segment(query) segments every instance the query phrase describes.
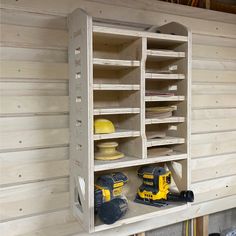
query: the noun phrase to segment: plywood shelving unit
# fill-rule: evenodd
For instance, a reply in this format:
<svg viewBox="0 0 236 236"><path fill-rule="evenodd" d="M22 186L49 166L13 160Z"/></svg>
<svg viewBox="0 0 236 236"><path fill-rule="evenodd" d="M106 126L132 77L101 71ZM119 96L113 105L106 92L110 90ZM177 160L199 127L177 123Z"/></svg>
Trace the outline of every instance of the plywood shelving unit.
<svg viewBox="0 0 236 236"><path fill-rule="evenodd" d="M173 22L158 28L158 33L154 32L118 28L113 25L104 25L98 24L85 12L78 9L69 16L69 54L70 88L70 180L71 204L74 214L82 223L85 229L90 232L99 231L155 217L162 217L171 212L176 212L188 207L188 204L174 204L164 208L158 208L144 205L133 202L138 188L141 183L137 175L137 168L142 165L158 163L171 171L173 176L173 188L179 190L185 190L189 188L190 177L189 170L189 137L190 133L189 124L190 89L191 79L190 71L191 63L191 36L188 30L182 25ZM118 169L128 175L129 181L123 190L129 201L129 211L122 219L111 225L105 225L99 221L94 213L94 183L97 177L103 173L108 173ZM116 140L119 144L118 149L126 155L123 159L112 161L102 161L94 160L95 145L101 140ZM93 134L93 123L95 118L107 118L115 124L116 132L109 134ZM172 111L170 116L164 117L153 116L149 117L145 111L154 107L167 107L171 107ZM168 149L168 154L162 151Z"/></svg>

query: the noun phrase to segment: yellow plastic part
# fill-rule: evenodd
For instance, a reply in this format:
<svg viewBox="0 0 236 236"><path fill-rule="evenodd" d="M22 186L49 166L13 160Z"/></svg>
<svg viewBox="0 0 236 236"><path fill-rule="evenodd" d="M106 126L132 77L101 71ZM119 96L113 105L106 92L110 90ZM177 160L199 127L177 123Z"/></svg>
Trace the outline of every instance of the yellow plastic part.
<svg viewBox="0 0 236 236"><path fill-rule="evenodd" d="M124 154L116 150L116 148L118 145L118 143L116 142L102 142L104 143L100 143L96 146L100 149L96 152L95 153L95 159L98 160L114 160L119 159L124 157Z"/></svg>
<svg viewBox="0 0 236 236"><path fill-rule="evenodd" d="M94 133L97 134L106 134L113 133L115 132L115 128L113 124L110 120L106 119L96 119L94 122Z"/></svg>
<svg viewBox="0 0 236 236"><path fill-rule="evenodd" d="M159 176L159 191L155 194L150 191L146 191L145 189L142 193L138 188L138 195L143 199L147 199L152 200L154 201L163 199L167 200L167 196L169 192L169 184L167 182L167 176L168 178L171 174L171 172L168 172L164 175Z"/></svg>

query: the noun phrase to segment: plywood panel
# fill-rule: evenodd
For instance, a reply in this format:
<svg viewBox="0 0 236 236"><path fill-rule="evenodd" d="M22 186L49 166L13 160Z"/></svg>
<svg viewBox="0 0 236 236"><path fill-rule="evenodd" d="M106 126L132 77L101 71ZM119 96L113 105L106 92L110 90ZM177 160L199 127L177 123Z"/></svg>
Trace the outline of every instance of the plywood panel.
<svg viewBox="0 0 236 236"><path fill-rule="evenodd" d="M63 30L50 29L42 28L29 27L6 24L0 24L1 30L0 46L19 47L38 48L61 49L66 49L67 47L67 32Z"/></svg>
<svg viewBox="0 0 236 236"><path fill-rule="evenodd" d="M18 80L17 81L17 82L12 81L11 82L9 78L7 82L5 82L0 80L0 94L3 96L14 96L18 95L23 96L46 96L50 95L53 96L57 95L62 96L68 95L68 83L66 82L60 82L52 83L33 81L35 82L26 82Z"/></svg>
<svg viewBox="0 0 236 236"><path fill-rule="evenodd" d="M8 220L14 218L35 214L41 213L58 209L62 209L69 206L68 180L66 177L62 179L55 180L49 181L44 181L36 183L32 183L15 186L2 188L0 191L0 203L1 209L0 216L0 220Z"/></svg>
<svg viewBox="0 0 236 236"><path fill-rule="evenodd" d="M67 112L68 112L68 97L66 96L2 96L1 100L0 101L0 114L2 115L11 114L38 113Z"/></svg>
<svg viewBox="0 0 236 236"><path fill-rule="evenodd" d="M68 79L68 68L67 63L44 63L40 62L20 61L0 61L1 76L0 78L19 78L40 79L64 79L62 80Z"/></svg>
<svg viewBox="0 0 236 236"><path fill-rule="evenodd" d="M200 134L196 134L192 135L192 146L191 150L192 158L199 157L207 156L230 153L236 152L236 131L231 131L229 132L212 133Z"/></svg>
<svg viewBox="0 0 236 236"><path fill-rule="evenodd" d="M0 164L0 170L1 168L0 177L0 185L9 184L18 184L22 182L32 181L43 180L53 178L68 176L69 174L69 161L67 160L60 160L58 161L52 161L27 163L21 164L21 162L7 163Z"/></svg>
<svg viewBox="0 0 236 236"><path fill-rule="evenodd" d="M17 149L28 148L38 148L55 146L62 145L67 145L69 141L69 136L68 129L66 128L64 129L50 129L36 130L16 131L12 131L2 132L1 135L0 149L3 150Z"/></svg>
<svg viewBox="0 0 236 236"><path fill-rule="evenodd" d="M67 50L62 50L52 49L54 50L46 49L37 49L27 48L7 47L1 47L0 50L0 60L7 61L13 60L16 61L21 61L42 62L55 62L53 63L62 62L67 62Z"/></svg>

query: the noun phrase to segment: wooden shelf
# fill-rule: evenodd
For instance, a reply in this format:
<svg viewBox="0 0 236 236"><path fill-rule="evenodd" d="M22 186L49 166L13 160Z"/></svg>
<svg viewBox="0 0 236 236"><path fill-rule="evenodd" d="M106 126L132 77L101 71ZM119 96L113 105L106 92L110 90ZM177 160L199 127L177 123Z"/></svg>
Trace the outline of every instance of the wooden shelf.
<svg viewBox="0 0 236 236"><path fill-rule="evenodd" d="M100 222L98 218L95 219L95 232L105 230L123 225L129 223L129 224L144 220L147 220L151 218L159 217L163 217L164 215L180 211L185 209L189 206L185 203L174 203L167 205L169 206L159 208L142 204L136 203L134 202L134 198L128 197L128 201L129 209L124 217L118 221L111 225L106 225L101 222Z"/></svg>
<svg viewBox="0 0 236 236"><path fill-rule="evenodd" d="M112 169L124 168L125 167L140 166L146 164L158 163L162 162L166 162L176 160L182 160L187 159L187 154L183 154L179 153L180 154L175 153L170 155L169 155L146 158L129 157L125 156L124 158L118 160L110 161L105 161L95 160L94 171L99 172L97 171L102 171Z"/></svg>
<svg viewBox="0 0 236 236"><path fill-rule="evenodd" d="M94 134L94 140L113 139L116 138L121 138L136 137L140 136L140 131L136 131L128 130L117 129L116 132L109 134Z"/></svg>
<svg viewBox="0 0 236 236"><path fill-rule="evenodd" d="M108 59L98 58L94 58L93 61L93 65L96 67L111 67L120 68L139 67L140 65L140 61L134 60L124 60Z"/></svg>
<svg viewBox="0 0 236 236"><path fill-rule="evenodd" d="M94 84L93 87L94 90L140 90L140 85L136 84L132 85L134 84Z"/></svg>
<svg viewBox="0 0 236 236"><path fill-rule="evenodd" d="M150 79L154 80L156 79L160 80L158 79L163 80L181 80L185 79L185 75L183 74L172 74L156 73L146 73L145 76L146 79Z"/></svg>
<svg viewBox="0 0 236 236"><path fill-rule="evenodd" d="M140 113L140 108L127 108L120 107L118 108L95 108L93 114L96 115L102 115L119 114L136 114Z"/></svg>
<svg viewBox="0 0 236 236"><path fill-rule="evenodd" d="M184 58L185 56L185 52L179 52L164 50L147 50L147 59L150 60L155 61L159 61L173 59Z"/></svg>
<svg viewBox="0 0 236 236"><path fill-rule="evenodd" d="M166 138L153 139L147 140L147 147L161 146L166 145L178 144L182 144L186 141L185 140L184 138L174 137L164 137Z"/></svg>
<svg viewBox="0 0 236 236"><path fill-rule="evenodd" d="M162 118L146 118L145 123L146 125L151 124L157 124L172 123L178 123L185 122L185 117L176 117L172 116L174 117Z"/></svg>
<svg viewBox="0 0 236 236"><path fill-rule="evenodd" d="M185 96L165 96L167 97L163 96L145 96L145 101L147 102L162 101L183 101L185 100Z"/></svg>

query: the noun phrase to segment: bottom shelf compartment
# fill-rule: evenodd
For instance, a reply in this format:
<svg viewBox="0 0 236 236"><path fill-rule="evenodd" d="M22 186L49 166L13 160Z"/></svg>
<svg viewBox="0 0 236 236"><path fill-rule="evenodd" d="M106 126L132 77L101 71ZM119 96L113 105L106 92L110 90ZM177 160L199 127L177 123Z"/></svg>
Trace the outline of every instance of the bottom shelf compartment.
<svg viewBox="0 0 236 236"><path fill-rule="evenodd" d="M187 208L188 207L188 203L174 203L170 205L163 207L160 208L152 206L141 204L134 202L132 198L131 197L128 201L129 208L128 211L124 217L118 221L113 224L109 225L105 224L102 222L100 220L96 215L95 220L95 232L96 232L117 227L122 226L120 225L135 223L135 222L145 220L156 217L165 217L163 216L171 213L180 211Z"/></svg>
<svg viewBox="0 0 236 236"><path fill-rule="evenodd" d="M177 212L184 209L188 207L189 204L185 202L171 202L169 201L167 205L160 207L152 206L139 203L134 201L137 194L138 189L143 183L143 178L138 177L138 169L142 166L146 167L150 166L159 167L163 167L166 171L166 173L160 173L164 175L171 172L171 183L169 183L169 188L171 193L177 193L188 188L187 182L188 175L186 171L187 163L187 159L183 160L177 160L159 163L158 164L150 163L146 163L135 167L131 167L123 168L116 170L108 170L95 173L95 183L100 176L107 175L116 172L120 172L124 174L128 179L127 183L122 187L122 192L121 196L125 196L127 200L128 204L128 209L124 216L123 216L113 224L104 224L98 216L99 215L95 214L95 232L117 227L126 224L130 224L135 222L149 219L155 217L162 217L166 214L173 212ZM164 188L165 183L161 176L158 178L161 182L158 182L158 186L162 183ZM112 191L116 192L116 190L112 190ZM156 189L156 184L154 188ZM115 183L118 184L118 182Z"/></svg>

